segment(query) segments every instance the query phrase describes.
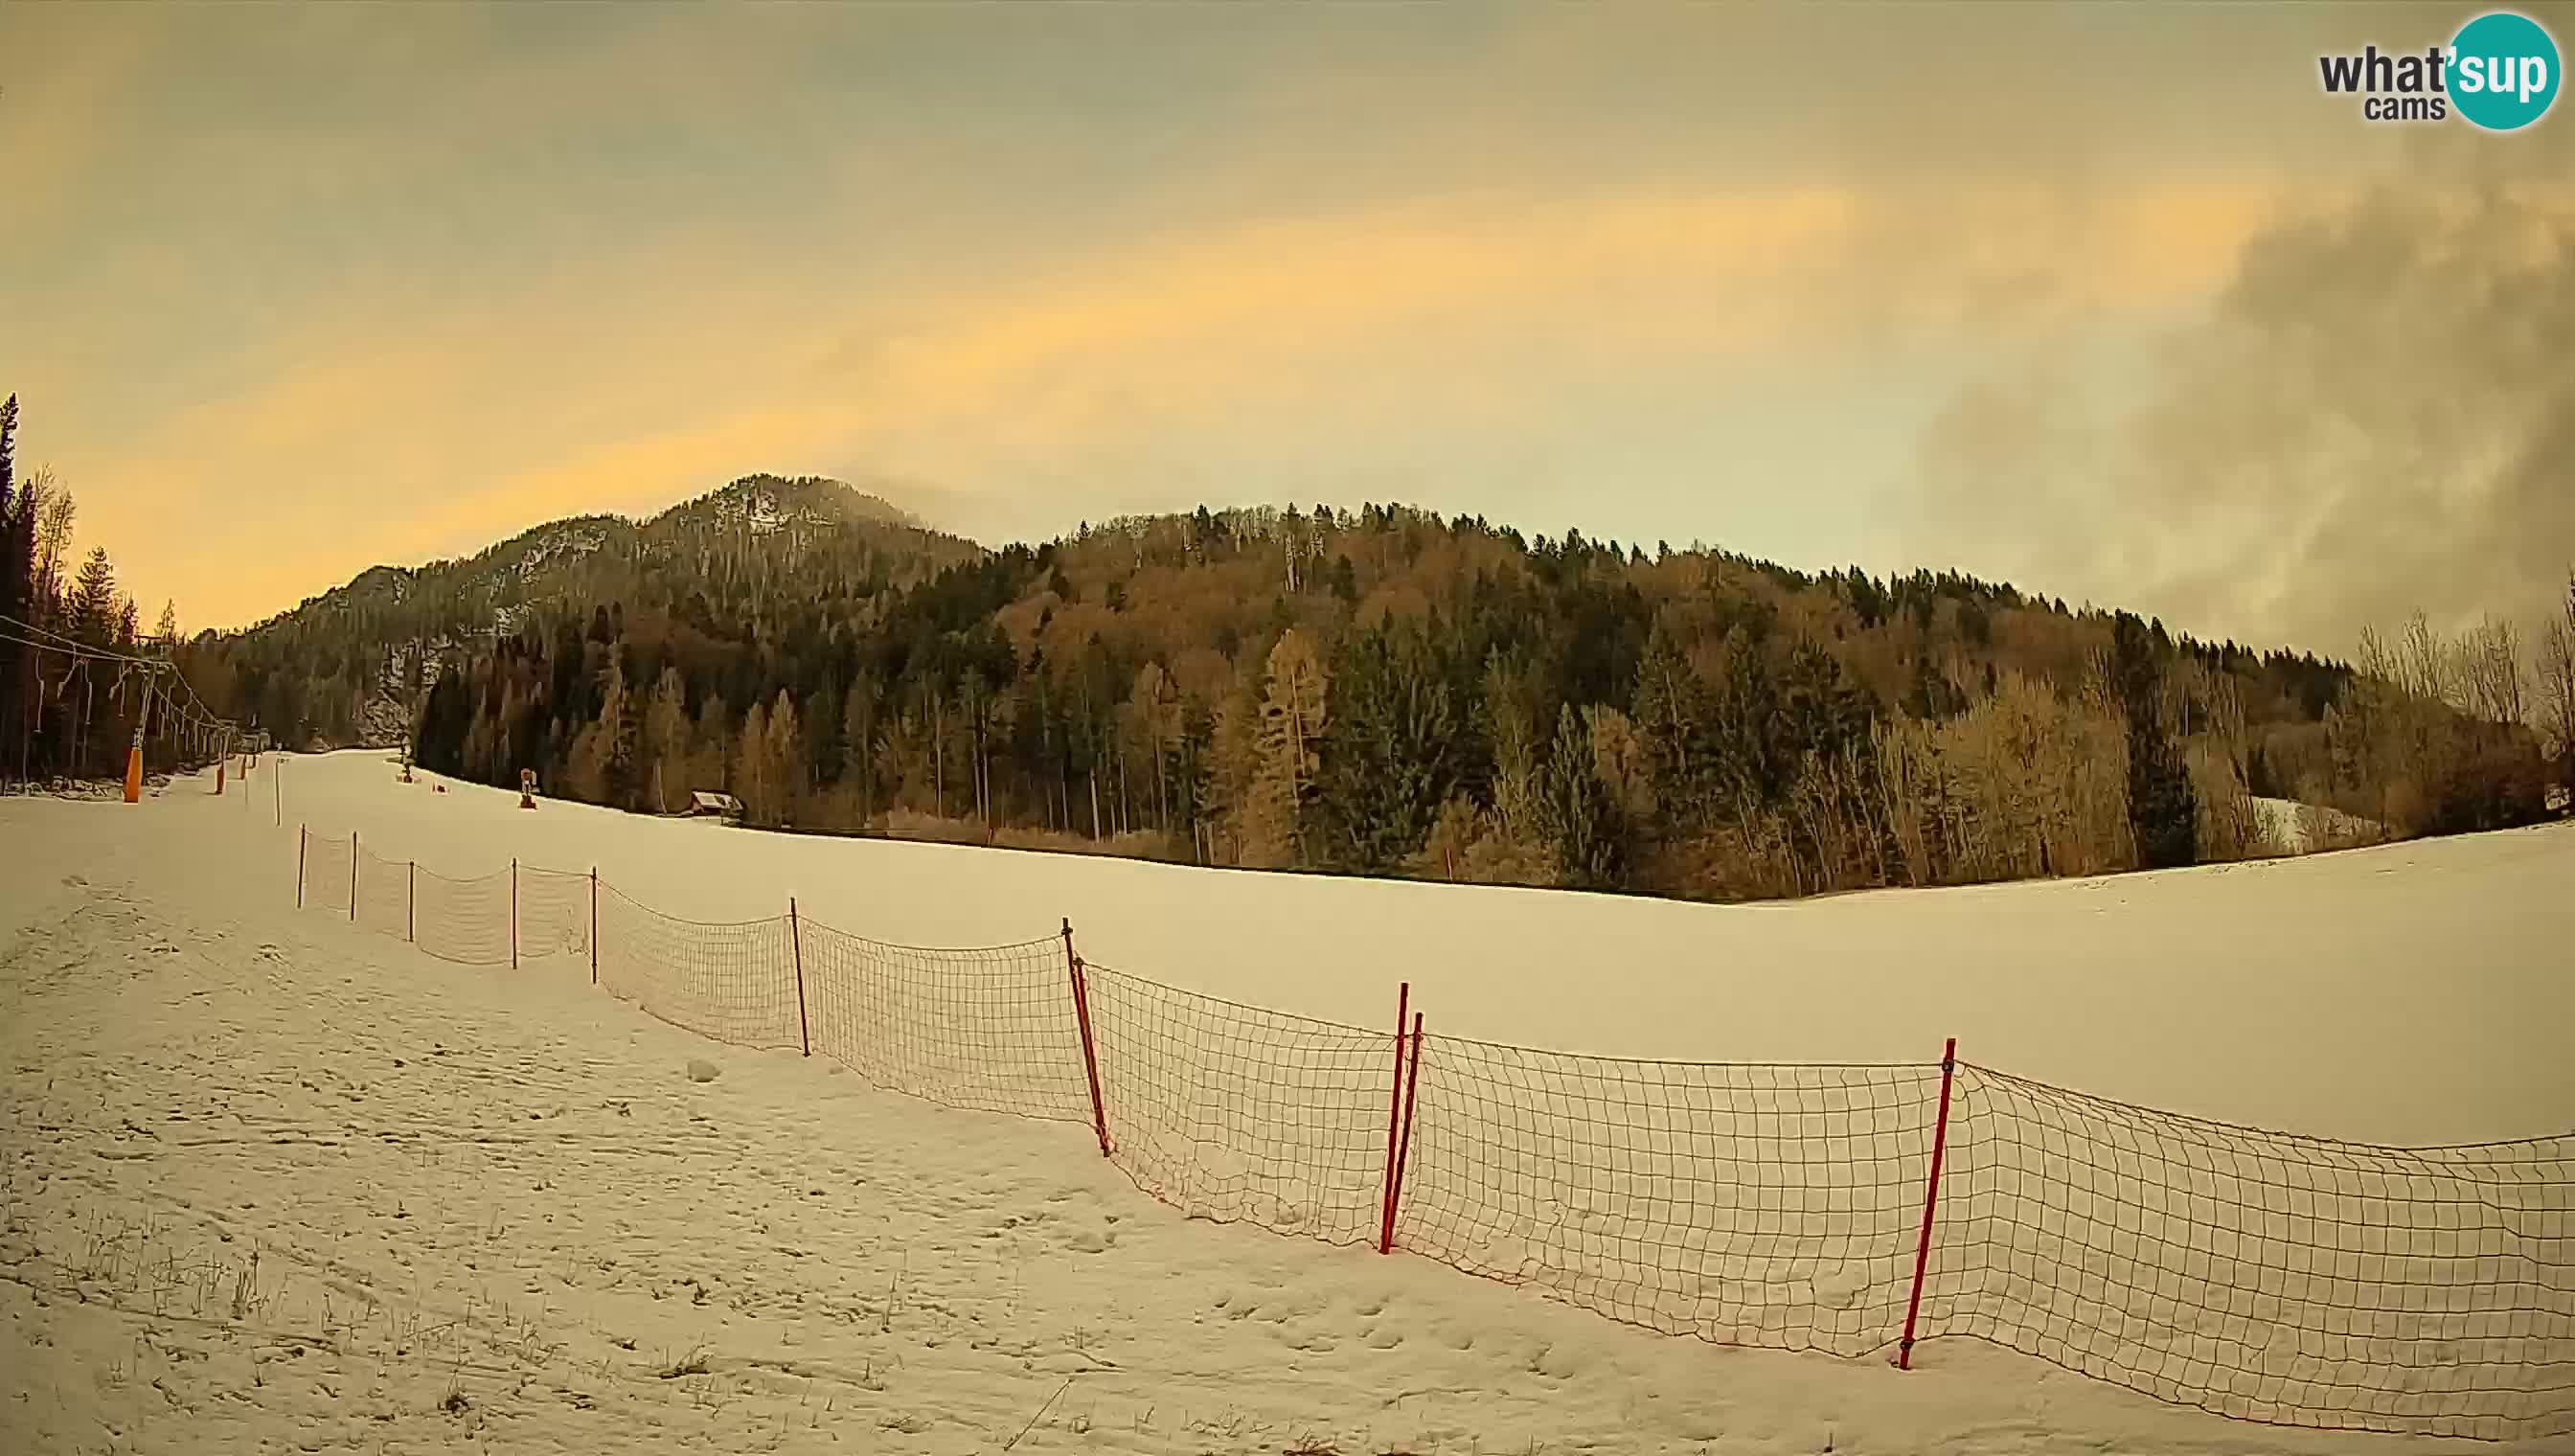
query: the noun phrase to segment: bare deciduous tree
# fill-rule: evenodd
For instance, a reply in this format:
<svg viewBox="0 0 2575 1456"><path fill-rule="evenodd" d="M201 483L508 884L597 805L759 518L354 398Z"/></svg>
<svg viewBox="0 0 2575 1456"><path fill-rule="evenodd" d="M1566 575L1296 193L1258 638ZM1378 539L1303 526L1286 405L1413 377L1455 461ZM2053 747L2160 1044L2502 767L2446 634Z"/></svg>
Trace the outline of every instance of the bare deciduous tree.
<svg viewBox="0 0 2575 1456"><path fill-rule="evenodd" d="M2556 767L2557 785L2561 791L2575 790L2575 573L2570 573L2567 592L2559 613L2551 617L2541 635L2538 651L2538 718Z"/></svg>

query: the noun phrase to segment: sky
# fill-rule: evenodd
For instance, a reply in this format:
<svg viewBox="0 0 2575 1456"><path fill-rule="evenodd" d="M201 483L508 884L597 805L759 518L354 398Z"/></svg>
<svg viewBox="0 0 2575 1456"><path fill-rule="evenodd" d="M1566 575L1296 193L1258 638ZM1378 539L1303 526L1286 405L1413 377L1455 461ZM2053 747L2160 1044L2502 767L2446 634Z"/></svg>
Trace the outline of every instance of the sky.
<svg viewBox="0 0 2575 1456"><path fill-rule="evenodd" d="M2444 41L2473 8L2185 4L1633 7L1103 4L1091 5L0 7L0 388L22 399L20 454L78 494L82 544L105 545L146 607L173 597L188 628L245 626L377 565L452 556L575 512L649 513L752 472L839 476L981 541L1044 540L1118 514L1266 503L1400 501L1558 535L1719 546L1803 568L1960 569L2056 597L2130 607L2200 635L2337 652L2418 606L2444 625L2545 611L2575 555L2575 101L2521 134L2371 123L2318 85L2318 54ZM2527 9L2575 42L2575 5Z"/></svg>

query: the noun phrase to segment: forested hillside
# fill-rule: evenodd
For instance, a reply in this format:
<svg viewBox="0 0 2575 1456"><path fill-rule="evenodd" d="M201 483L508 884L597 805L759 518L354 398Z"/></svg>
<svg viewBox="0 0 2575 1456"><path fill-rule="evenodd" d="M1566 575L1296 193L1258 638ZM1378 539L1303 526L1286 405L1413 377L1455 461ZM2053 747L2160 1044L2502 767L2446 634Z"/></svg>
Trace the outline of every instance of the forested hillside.
<svg viewBox="0 0 2575 1456"><path fill-rule="evenodd" d="M626 605L723 638L790 637L794 621L843 621L894 590L981 555L975 544L937 533L883 501L833 481L752 476L641 523L613 516L573 518L541 526L468 559L409 570L381 567L241 635L201 638L186 655L191 677L245 721L255 722L289 744L397 743L414 733L425 693L447 667L489 659L501 644L525 639L551 644L577 642L595 614L622 626ZM638 624L639 635L667 641L674 630L659 621ZM546 700L556 713L577 700L567 687Z"/></svg>
<svg viewBox="0 0 2575 1456"><path fill-rule="evenodd" d="M1117 521L1042 547L987 552L892 519L835 484L754 478L639 527L611 520L557 523L460 565L368 576L238 640L201 639L185 656L202 693L295 742L351 742L372 714L414 733L422 765L502 785L534 767L550 792L651 812L681 808L692 789L733 792L756 824L1049 844L1213 862L1731 897L2166 865L2260 851L2252 794L2331 804L2404 833L2480 827L2539 816L2548 769L2522 710L2518 645L2500 628L2447 642L2419 624L2355 665L2169 637L2160 626L1954 575L1805 574L1719 552L1541 537L1405 509L1239 511Z"/></svg>

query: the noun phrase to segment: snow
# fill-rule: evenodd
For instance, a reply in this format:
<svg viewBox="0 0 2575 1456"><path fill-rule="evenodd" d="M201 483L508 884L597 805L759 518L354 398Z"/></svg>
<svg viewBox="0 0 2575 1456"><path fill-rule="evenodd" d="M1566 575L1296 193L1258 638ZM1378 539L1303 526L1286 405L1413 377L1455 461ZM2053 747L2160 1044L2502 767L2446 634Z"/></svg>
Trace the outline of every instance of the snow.
<svg viewBox="0 0 2575 1456"><path fill-rule="evenodd" d="M2382 825L2325 806L2309 804L2293 799L2255 796L2250 799L2269 839L2280 853L2298 854L2368 843L2386 836Z"/></svg>
<svg viewBox="0 0 2575 1456"><path fill-rule="evenodd" d="M1551 1452L1587 1449L1731 1452L2497 1450L2493 1445L2256 1427L2161 1403L1966 1339L1924 1345L1913 1370L1665 1338L1411 1258L1190 1220L1139 1193L1076 1128L945 1109L878 1091L825 1059L717 1047L597 991L561 956L520 973L450 966L294 902L296 823L458 876L522 861L599 872L650 906L712 920L802 911L892 941L975 945L1044 936L1069 914L1087 956L1138 974L1370 1027L1387 1021L1396 977L1444 1030L1597 1052L1739 1059L1930 1059L1948 1033L1968 1056L2011 1071L2189 1111L2382 1141L2547 1134L2575 1125L2575 1075L2562 1055L2575 836L2566 826L2163 874L1734 907L1209 871L1077 857L759 834L701 822L650 820L462 785L400 784L382 751L274 759L218 799L192 778L141 804L0 800L0 1449L994 1450Z"/></svg>
<svg viewBox="0 0 2575 1456"><path fill-rule="evenodd" d="M516 575L523 583L534 579L560 558L577 558L594 553L608 540L605 530L595 525L565 525L526 547L516 567Z"/></svg>
<svg viewBox="0 0 2575 1456"><path fill-rule="evenodd" d="M791 895L823 922L909 945L986 945L1047 936L1069 917L1088 960L1214 994L1361 1027L1388 1024L1402 978L1433 1031L1605 1055L1751 1061L1934 1061L1949 1035L1967 1060L2104 1096L2234 1122L2378 1143L2438 1143L2549 1135L2575 1128L2575 1059L2564 1056L2559 1030L2575 1023L2575 978L2564 974L2575 935L2575 824L2166 872L1917 891L1881 891L1788 903L1710 906L1625 896L1199 869L1118 859L728 829L549 800L524 813L512 793L397 785L382 750L288 758L280 808L265 776L252 781L271 817L336 836L358 829L375 852L459 876L522 863L599 872L642 902L671 914L717 921L781 913Z"/></svg>

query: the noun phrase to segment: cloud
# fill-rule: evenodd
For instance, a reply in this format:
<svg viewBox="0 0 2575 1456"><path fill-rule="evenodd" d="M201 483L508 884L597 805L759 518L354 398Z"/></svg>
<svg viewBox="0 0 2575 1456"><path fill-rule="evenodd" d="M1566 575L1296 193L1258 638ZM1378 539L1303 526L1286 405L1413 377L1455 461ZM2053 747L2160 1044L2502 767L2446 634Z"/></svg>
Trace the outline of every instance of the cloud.
<svg viewBox="0 0 2575 1456"><path fill-rule="evenodd" d="M2253 237L2207 313L2171 332L2139 379L2083 358L2062 341L1966 388L1923 439L1919 489L1901 503L1900 542L2037 590L2135 606L2201 633L2347 653L2362 626L2391 624L2418 607L2448 628L2493 611L2521 617L2545 609L2575 557L2575 189L2566 127L2547 135L2426 140L2413 169L2290 214Z"/></svg>
<svg viewBox="0 0 2575 1456"><path fill-rule="evenodd" d="M868 470L932 481L989 504L976 519L1025 522L1098 516L1051 467L1223 423L1256 437L1287 434L1335 400L1384 398L1447 420L1504 420L1544 406L1570 380L1744 363L1786 350L1851 349L1896 335L2024 328L2069 315L2165 307L2220 278L2237 244L2281 206L2269 188L2182 183L2072 198L2023 187L1874 195L1828 185L1690 192L1652 186L1554 197L1485 193L1239 224L1015 266L1027 257L961 259L937 286L834 305L832 251L788 252L775 268L745 267L745 239L697 228L496 298L359 294L264 342L221 395L178 410L66 472L98 510L92 526L201 620L240 621L344 579L374 561L469 549L549 517L603 508L648 509L751 470ZM1015 510L988 503L1034 489Z"/></svg>

